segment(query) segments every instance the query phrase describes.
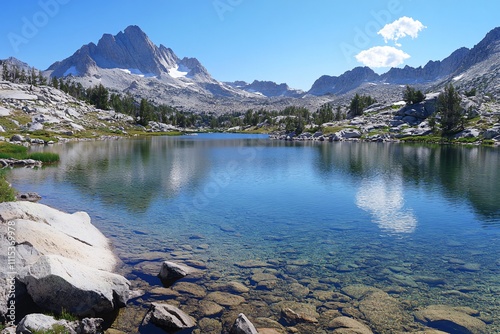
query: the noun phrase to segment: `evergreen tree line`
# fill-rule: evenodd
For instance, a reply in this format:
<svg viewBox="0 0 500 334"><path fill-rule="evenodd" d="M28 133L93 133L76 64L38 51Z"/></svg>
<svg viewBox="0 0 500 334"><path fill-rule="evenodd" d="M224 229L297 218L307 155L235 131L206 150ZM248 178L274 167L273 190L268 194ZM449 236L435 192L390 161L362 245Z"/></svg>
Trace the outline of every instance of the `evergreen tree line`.
<svg viewBox="0 0 500 334"><path fill-rule="evenodd" d="M36 86L43 85L47 85L47 79L43 76L41 71L37 70L33 67L28 70L21 69L16 65L11 65L4 61L1 64L2 74L1 78L3 81L7 81L15 83L28 84Z"/></svg>
<svg viewBox="0 0 500 334"><path fill-rule="evenodd" d="M151 121L174 124L182 124L184 128L193 124L182 119L184 116L177 116L181 113L177 109L166 105L156 105L146 99L142 99L138 104L131 94L121 95L110 91L101 84L87 88L84 88L81 83L76 83L72 81L67 81L60 78L53 77L50 84L55 88L57 88L78 99L85 101L99 109L106 110L113 110L120 113L132 116L136 119L138 124L145 126Z"/></svg>

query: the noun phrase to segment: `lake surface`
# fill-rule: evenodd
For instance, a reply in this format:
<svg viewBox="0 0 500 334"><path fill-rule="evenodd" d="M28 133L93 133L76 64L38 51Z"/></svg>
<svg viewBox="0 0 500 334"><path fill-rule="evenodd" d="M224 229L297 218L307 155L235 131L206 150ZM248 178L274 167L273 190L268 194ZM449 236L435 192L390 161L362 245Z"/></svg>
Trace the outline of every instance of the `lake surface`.
<svg viewBox="0 0 500 334"><path fill-rule="evenodd" d="M310 312L320 323L295 325L300 333L327 333L330 319L343 314L360 319L380 333L395 330L418 331L422 326L413 321L413 311L431 305L468 306L480 312L489 332L500 332L500 195L500 154L498 149L481 147L429 146L389 143L296 143L270 140L258 135L205 134L196 136L169 137L72 143L39 149L59 152L61 157L60 165L37 170L15 169L7 175L17 190L38 192L43 198L41 202L68 212L87 211L99 229L112 240L124 264L122 271L136 287L146 290L145 296L130 302L135 315L124 315L117 328L132 328L150 301L167 300L200 319L202 332L208 332L208 327L227 326L242 311L261 327L279 327L283 305ZM376 318L360 311L361 297L352 295L352 287L377 287L386 292L409 317L386 328ZM170 289L163 289L156 275L163 260L189 264L202 270L203 275L177 283ZM217 291L228 291L243 298L235 301L236 305L223 305L222 313L211 314L198 310L200 300L217 300ZM237 291L227 286L228 282L239 282L251 290ZM141 333L150 333L152 329L141 329Z"/></svg>

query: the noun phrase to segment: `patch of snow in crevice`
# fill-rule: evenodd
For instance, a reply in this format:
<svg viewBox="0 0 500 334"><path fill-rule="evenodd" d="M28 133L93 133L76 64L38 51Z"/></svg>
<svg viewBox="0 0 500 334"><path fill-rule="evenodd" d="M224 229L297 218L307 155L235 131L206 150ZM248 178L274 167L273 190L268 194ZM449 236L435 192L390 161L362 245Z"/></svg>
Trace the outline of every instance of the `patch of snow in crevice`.
<svg viewBox="0 0 500 334"><path fill-rule="evenodd" d="M247 92L253 93L253 94L261 96L265 96L263 93L252 89L248 89L250 90L247 90Z"/></svg>
<svg viewBox="0 0 500 334"><path fill-rule="evenodd" d="M186 77L189 71L189 70L183 67L175 66L177 67L175 67L168 69L168 74L173 78L181 78Z"/></svg>
<svg viewBox="0 0 500 334"><path fill-rule="evenodd" d="M457 76L452 79L453 81L457 81L461 79L462 77L463 79L464 74L460 74L462 75Z"/></svg>
<svg viewBox="0 0 500 334"><path fill-rule="evenodd" d="M146 77L155 77L156 75L152 73L148 73L144 74L143 72L138 69L134 69L133 68L129 69L118 69L125 73L138 76L143 78Z"/></svg>

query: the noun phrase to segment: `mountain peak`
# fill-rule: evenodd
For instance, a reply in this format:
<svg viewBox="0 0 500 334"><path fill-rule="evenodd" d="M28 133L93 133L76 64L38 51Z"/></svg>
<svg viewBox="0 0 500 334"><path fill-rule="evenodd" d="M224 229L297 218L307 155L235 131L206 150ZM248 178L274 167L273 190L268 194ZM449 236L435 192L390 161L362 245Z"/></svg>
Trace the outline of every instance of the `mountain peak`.
<svg viewBox="0 0 500 334"><path fill-rule="evenodd" d="M54 63L48 70L52 71L51 76L62 77L69 75L78 76L94 75L100 69L118 69L133 75L140 75L148 77L159 77L164 76L178 79L182 77L199 79L205 81L212 80L209 74L196 58L185 58L180 60L172 50L162 45L156 46L138 25L130 25L124 30L115 35L109 34L103 34L97 44L89 43L81 48L70 57L60 62ZM182 71L177 70L182 66Z"/></svg>
<svg viewBox="0 0 500 334"><path fill-rule="evenodd" d="M135 25L131 25L126 28L125 27L124 33L128 35L141 35L146 36L146 34L144 32L139 26Z"/></svg>

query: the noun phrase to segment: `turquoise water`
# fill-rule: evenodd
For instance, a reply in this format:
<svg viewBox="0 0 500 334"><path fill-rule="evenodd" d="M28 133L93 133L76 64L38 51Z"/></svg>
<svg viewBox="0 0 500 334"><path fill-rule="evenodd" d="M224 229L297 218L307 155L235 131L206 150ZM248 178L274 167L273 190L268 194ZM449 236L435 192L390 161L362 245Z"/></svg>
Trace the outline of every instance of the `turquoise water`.
<svg viewBox="0 0 500 334"><path fill-rule="evenodd" d="M243 310L253 319L262 318L280 321L279 301L291 301L316 305L320 322L313 325L297 325L299 332L328 332L327 310L356 317L357 300L343 301L344 305L331 306L336 297L324 298L324 292L341 293L348 285L361 284L382 289L401 302L409 316L417 308L435 304L471 307L479 311L490 332L500 331L500 302L496 296L500 289L500 199L500 154L498 149L479 147L429 146L387 143L295 143L268 140L266 136L250 135L206 134L207 135L71 143L43 149L60 153L62 160L58 166L37 170L17 169L9 173L9 179L18 190L38 192L44 198L41 202L69 212L83 210L90 214L95 225L111 238L124 264L122 271L136 286L147 291L161 285L155 276L160 262L166 260L188 263L203 270L203 276L193 281L205 292L160 296L149 293L131 303L140 313L151 300L168 299L197 317L214 319L226 328L232 313ZM225 306L224 312L208 316L197 313L195 301L221 288L217 284L236 280L251 289L241 294L246 300L239 306ZM419 325L410 321L405 328L419 330ZM266 279L257 279L255 274L270 274ZM361 320L368 324L372 321L361 315ZM296 292L297 284L307 289Z"/></svg>

